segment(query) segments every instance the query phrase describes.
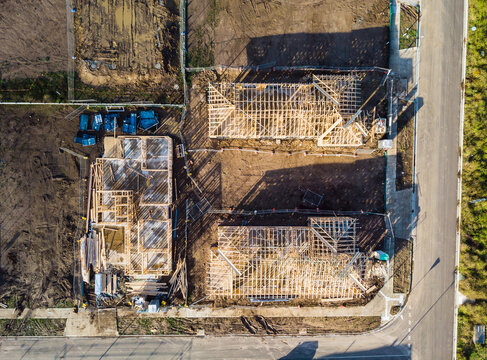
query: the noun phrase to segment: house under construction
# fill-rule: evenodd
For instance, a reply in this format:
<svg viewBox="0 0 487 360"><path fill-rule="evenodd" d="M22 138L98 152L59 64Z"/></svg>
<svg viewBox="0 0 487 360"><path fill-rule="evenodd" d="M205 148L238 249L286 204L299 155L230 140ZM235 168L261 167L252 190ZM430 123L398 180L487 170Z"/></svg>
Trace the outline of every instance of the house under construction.
<svg viewBox="0 0 487 360"><path fill-rule="evenodd" d="M150 279L169 274L172 268L172 227L170 213L170 206L172 202L172 139L168 137L109 137L105 138L105 154L103 158L98 158L91 168L87 228L87 234L81 241L82 277L87 281L90 264L96 274L112 267L123 269L125 275L140 278Z"/></svg>
<svg viewBox="0 0 487 360"><path fill-rule="evenodd" d="M360 91L361 76L353 73L342 75L313 75L311 83L209 83L208 101L209 123L209 137L224 139L301 139L316 140L318 146L363 146L371 134L372 127L363 111Z"/></svg>
<svg viewBox="0 0 487 360"><path fill-rule="evenodd" d="M218 231L218 247L212 251L209 270L209 295L214 298L219 297L233 298L238 297L247 297L253 299L273 299L314 298L344 300L362 297L372 285L371 262L365 254L358 250L356 237L357 219L349 217L309 217L307 226L219 226Z"/></svg>

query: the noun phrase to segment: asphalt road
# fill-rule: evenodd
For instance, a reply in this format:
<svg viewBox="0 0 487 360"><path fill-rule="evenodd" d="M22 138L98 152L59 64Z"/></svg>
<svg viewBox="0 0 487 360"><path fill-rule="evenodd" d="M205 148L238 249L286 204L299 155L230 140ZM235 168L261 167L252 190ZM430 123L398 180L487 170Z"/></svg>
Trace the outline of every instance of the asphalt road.
<svg viewBox="0 0 487 360"><path fill-rule="evenodd" d="M359 336L310 337L294 338L289 337L161 338L75 339L54 338L41 340L24 338L0 340L0 359L104 358L115 359L192 359L240 359L245 358L260 359L264 358L303 359L319 358L340 359L453 359L455 240L456 226L458 135L461 105L462 56L464 1L429 0L424 2L422 9L422 38L419 91L420 103L418 126L417 168L418 200L417 235L415 242L413 288L407 307L400 318L384 330L371 335Z"/></svg>

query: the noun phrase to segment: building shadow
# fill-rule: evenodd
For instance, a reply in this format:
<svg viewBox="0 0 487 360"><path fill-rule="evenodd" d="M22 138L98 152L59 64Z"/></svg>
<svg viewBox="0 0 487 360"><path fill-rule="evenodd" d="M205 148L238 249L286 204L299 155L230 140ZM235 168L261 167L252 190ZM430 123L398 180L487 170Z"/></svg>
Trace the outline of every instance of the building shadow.
<svg viewBox="0 0 487 360"><path fill-rule="evenodd" d="M252 38L246 47L248 64L256 66L271 63L277 66L302 66L306 65L340 67L366 67L375 66L388 67L388 52L389 28L386 26L361 29L348 32L326 33L306 33L284 34Z"/></svg>
<svg viewBox="0 0 487 360"><path fill-rule="evenodd" d="M300 359L304 360L309 359L314 359L318 346L318 341L306 341L300 344L293 349L285 356L278 359L283 360Z"/></svg>
<svg viewBox="0 0 487 360"><path fill-rule="evenodd" d="M407 360L411 359L411 348L405 345L393 346L395 345L381 347L369 350L357 351L347 351L339 353L340 352L320 357L315 357L318 347L318 341L307 341L300 344L293 349L288 354L283 357L279 358L279 360L297 360L320 359L360 359Z"/></svg>

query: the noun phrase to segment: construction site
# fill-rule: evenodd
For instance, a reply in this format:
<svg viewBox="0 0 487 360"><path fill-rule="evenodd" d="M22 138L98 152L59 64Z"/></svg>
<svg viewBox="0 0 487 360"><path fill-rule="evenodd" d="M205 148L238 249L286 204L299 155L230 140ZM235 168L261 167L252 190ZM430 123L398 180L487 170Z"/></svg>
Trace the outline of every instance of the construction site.
<svg viewBox="0 0 487 360"><path fill-rule="evenodd" d="M84 83L95 86L107 85L112 87L122 85L132 87L138 85L152 88L156 84L165 86L169 81L173 86L178 66L177 46L179 40L177 6L170 1L143 1L125 0L116 2L105 0L88 1L77 0L74 15L74 28L76 39L76 48L75 52L77 72Z"/></svg>
<svg viewBox="0 0 487 360"><path fill-rule="evenodd" d="M73 251L74 259L66 265L73 281L64 281L61 294L29 301L51 305L71 293L75 308L102 309L118 308L135 313L164 313L173 309L232 309L236 304L246 309L277 308L276 317L286 317L286 308L299 306L332 310L341 306L363 308L380 298L379 292L393 276L391 262L394 237L386 210L386 151L391 147L390 132L392 88L391 70L387 69L387 1L368 1L363 5L348 0L337 9L345 14L353 7L353 15L323 34L309 24L303 33L282 34L277 22L297 12L288 4L266 0L253 5L234 1L195 2L179 7L171 1L78 1L68 8L74 20L74 54L70 60L81 83L73 95L85 99L91 95L85 85L97 91L110 86L122 88L125 98L135 99L147 89L164 89L157 103L106 104L84 99L54 116L64 122L61 141L45 140L56 144L50 151L69 157L66 185L71 201L58 197L64 223L69 220L72 228L63 254ZM10 275L22 247L11 246L22 234L9 230L10 251L2 252L2 266ZM206 45L215 53L209 66L192 66L191 59ZM232 28L237 36L248 22L256 26L255 35L229 40L225 34ZM272 30L265 36L263 14L268 14ZM48 114L42 117L47 132L55 126ZM313 6L328 9L331 1L317 2ZM318 50L310 47L321 39L326 39ZM246 14L239 23L236 10ZM22 301L26 306L29 295L24 292ZM326 13L326 19L333 24L333 15ZM38 226L52 228L48 220ZM209 38L200 35L210 27ZM52 163L48 154L42 163ZM52 173L46 181L57 181ZM385 309L376 308L373 317ZM290 27L296 30L301 19Z"/></svg>

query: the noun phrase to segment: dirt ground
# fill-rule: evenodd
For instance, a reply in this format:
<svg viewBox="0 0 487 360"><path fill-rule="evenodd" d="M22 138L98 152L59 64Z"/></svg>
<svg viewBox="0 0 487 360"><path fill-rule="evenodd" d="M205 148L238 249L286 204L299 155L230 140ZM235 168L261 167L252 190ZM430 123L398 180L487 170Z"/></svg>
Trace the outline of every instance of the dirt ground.
<svg viewBox="0 0 487 360"><path fill-rule="evenodd" d="M209 80L232 80L237 75L226 72L222 74L206 72L196 75L192 79L192 89L190 95L190 103L183 131L189 156L191 172L202 192L201 197L205 197L215 208L228 208L252 210L259 209L293 209L297 207L306 207L302 200L307 189L323 196L319 208L329 210L358 210L383 212L384 201L385 159L381 153L369 155L351 156L356 149L326 149L317 147L314 141L283 141L279 144L270 140L254 141L234 141L210 139L208 135L208 113L205 89ZM235 151L199 151L203 149L219 149L232 147ZM264 154L253 152L257 149L270 151ZM240 147L248 151L237 151ZM274 78L282 78L278 75L274 74Z"/></svg>
<svg viewBox="0 0 487 360"><path fill-rule="evenodd" d="M217 243L217 231L219 225L226 225L273 226L303 226L307 224L307 219L314 214L286 214L243 216L207 214L195 222L191 222L189 227L188 250L188 274L190 303L202 299L207 295L206 288L208 276L211 246ZM357 236L359 249L368 254L376 250L383 249L385 236L387 235L384 217L377 215L359 215L354 217L358 218ZM295 306L322 305L321 299L311 300L295 299L285 304ZM233 305L253 305L246 299L236 299ZM210 301L217 306L227 306L231 303L227 298L223 303ZM365 298L352 303L355 305L366 304L371 298ZM330 303L329 306L337 306L337 303ZM320 216L334 216L332 213Z"/></svg>
<svg viewBox="0 0 487 360"><path fill-rule="evenodd" d="M311 153L329 153L354 154L356 150L354 147L346 148L318 147L315 140L283 140L279 143L271 140L234 140L228 139L222 140L210 139L208 135L208 96L207 92L208 84L212 82L273 83L310 83L313 74L330 74L330 71L275 71L271 69L262 71L240 71L236 70L214 71L206 71L193 74L190 78L189 104L183 133L187 142L188 148L221 148L238 147L265 150L273 150L277 152L304 151ZM385 87L381 85L384 78L384 73L379 71L357 72L361 80L360 84L360 98L365 104L362 110L376 118L387 118L387 92ZM377 134L368 140L364 147L370 149L377 149L378 141L381 135Z"/></svg>
<svg viewBox="0 0 487 360"><path fill-rule="evenodd" d="M397 172L396 181L396 189L399 190L407 189L412 187L413 175L414 151L414 137L415 133L414 126L414 103L408 103L400 99L399 104L399 113L397 121L397 145L398 149L396 167Z"/></svg>
<svg viewBox="0 0 487 360"><path fill-rule="evenodd" d="M0 336L61 336L63 335L66 323L66 319L14 319L8 320L2 319L0 322Z"/></svg>
<svg viewBox="0 0 487 360"><path fill-rule="evenodd" d="M235 140L217 140L208 138L208 115L205 89L209 81L231 81L235 79L250 78L260 75L249 72L238 74L231 72L216 73L207 71L193 76L189 107L183 130L189 162L189 169L201 192L194 185L188 184L194 191L185 194L191 202L208 201L214 209L253 210L288 209L328 210L384 212L385 157L381 153L353 156L354 149L324 149L316 146L315 141L282 141L278 144L270 140L253 141ZM251 218L223 218L216 215L205 215L191 225L189 243L188 272L192 302L205 296L210 246L215 243L218 222L231 221L238 225L257 221L259 217ZM366 251L381 246L385 227L382 217L378 223L363 223L369 234L363 234L364 241L360 246ZM293 215L278 215L274 218L268 217L261 218L260 225L304 225L307 218ZM272 81L271 77L284 81L292 81L297 77L302 78L303 74L273 74L263 75L265 81ZM309 190L323 197L318 206L304 202L304 195ZM256 149L269 151L267 153L255 153ZM376 87L369 86L368 92L373 92ZM384 111L382 105L377 105L380 111ZM235 150L221 151L222 148Z"/></svg>
<svg viewBox="0 0 487 360"><path fill-rule="evenodd" d="M269 335L286 334L307 334L346 333L356 333L374 329L380 325L380 317L355 317L301 318L266 318L259 316L251 318L243 317L237 318L153 318L138 316L118 317L119 335L165 335L169 334L196 335L199 330L204 330L206 335L214 335L243 334Z"/></svg>
<svg viewBox="0 0 487 360"><path fill-rule="evenodd" d="M202 0L188 2L188 40L189 60L200 60L217 64L241 66L269 64L278 65L376 66L386 67L388 59L389 17L389 2L385 0L368 0L364 1L350 0L341 1L327 0L310 0L304 1L274 0L243 1L239 0ZM201 59L201 55L207 54L202 50L210 48L213 53Z"/></svg>
<svg viewBox="0 0 487 360"><path fill-rule="evenodd" d="M0 80L15 78L28 78L35 77L44 72L66 71L68 59L66 37L66 0L37 0L33 2L25 0L1 0L0 5Z"/></svg>
<svg viewBox="0 0 487 360"><path fill-rule="evenodd" d="M411 270L411 243L404 239L400 239L396 238L395 241L394 264L393 291L396 293L408 293L410 284Z"/></svg>
<svg viewBox="0 0 487 360"><path fill-rule="evenodd" d="M58 306L72 296L73 272L73 244L79 239L78 226L83 223L81 217L87 211L80 207L79 197L80 191L80 172L85 174L87 167L85 163L80 170L79 159L59 150L60 145L90 156L93 158L101 150L98 146L83 148L74 145L73 140L78 128L77 120L68 121L63 118L73 109L48 107L32 108L0 107L0 125L2 129L0 133L0 195L3 200L0 204L0 302L22 307ZM87 185L83 181L81 191Z"/></svg>
<svg viewBox="0 0 487 360"><path fill-rule="evenodd" d="M174 86L179 63L179 54L178 50L179 38L179 27L178 7L176 1L171 0L162 2L154 0L124 0L115 2L110 0L78 0L75 21L77 68L80 78L84 83L95 86L110 85L110 86L125 85Z"/></svg>

